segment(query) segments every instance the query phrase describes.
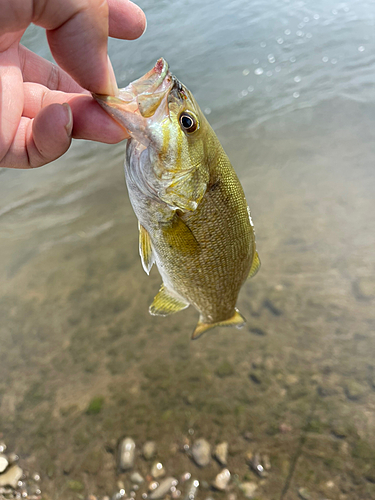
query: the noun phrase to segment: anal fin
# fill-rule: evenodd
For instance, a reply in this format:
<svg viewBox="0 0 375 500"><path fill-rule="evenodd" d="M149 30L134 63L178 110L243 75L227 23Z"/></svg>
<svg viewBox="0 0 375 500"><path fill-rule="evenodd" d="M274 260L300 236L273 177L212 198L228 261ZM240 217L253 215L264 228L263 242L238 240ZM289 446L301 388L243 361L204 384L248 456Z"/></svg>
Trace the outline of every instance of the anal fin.
<svg viewBox="0 0 375 500"><path fill-rule="evenodd" d="M150 236L144 227L139 223L139 251L143 268L148 275L155 261L152 248Z"/></svg>
<svg viewBox="0 0 375 500"><path fill-rule="evenodd" d="M150 315L167 316L173 314L187 308L189 304L174 296L165 288L164 284L162 284L160 289L149 308Z"/></svg>
<svg viewBox="0 0 375 500"><path fill-rule="evenodd" d="M254 256L252 263L251 268L248 275L248 278L251 278L255 276L259 270L261 266L261 264L258 253L256 250Z"/></svg>
<svg viewBox="0 0 375 500"><path fill-rule="evenodd" d="M230 318L226 320L213 323L204 323L200 319L192 335L192 340L199 338L202 334L211 329L220 326L235 326L240 329L246 322L245 318L241 315L236 308L234 315Z"/></svg>

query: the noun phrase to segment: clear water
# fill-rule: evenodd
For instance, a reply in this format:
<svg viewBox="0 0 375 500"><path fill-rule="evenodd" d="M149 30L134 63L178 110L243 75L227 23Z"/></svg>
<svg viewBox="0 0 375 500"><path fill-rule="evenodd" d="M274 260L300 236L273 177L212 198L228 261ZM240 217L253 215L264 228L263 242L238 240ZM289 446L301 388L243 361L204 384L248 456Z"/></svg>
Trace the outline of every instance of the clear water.
<svg viewBox="0 0 375 500"><path fill-rule="evenodd" d="M190 339L198 314L191 308L167 319L148 316L148 306L161 283L158 273L146 276L139 262L137 224L128 200L123 177L124 144L113 146L77 141L63 158L39 171L0 171L0 436L20 455L23 468L40 473L45 498L74 498L91 493L101 496L118 491L117 479L128 480L126 475L116 475L114 450L118 439L130 434L140 447L146 439L156 439L160 459L173 476L189 470L199 479L211 480L219 470L217 463L199 471L179 449L185 441L204 436L212 445L224 439L230 443L229 469L242 479L258 483L257 499L298 499L304 494L313 499L347 500L375 498L375 167L375 107L372 96L375 83L375 2L353 1L215 1L180 0L172 2L147 0L140 2L148 17L148 31L136 42L110 41L110 53L120 86L144 74L161 55L168 60L173 72L191 89L210 120L239 175L251 207L262 264L261 272L243 287L238 306L249 322L242 330L219 329L191 344ZM272 467L266 479L260 479L250 471L245 457L249 451L269 454ZM49 58L43 31L33 27L24 36L25 45ZM103 398L99 412L86 412L93 399ZM201 489L198 498L229 496ZM137 468L145 475L150 467L139 458Z"/></svg>

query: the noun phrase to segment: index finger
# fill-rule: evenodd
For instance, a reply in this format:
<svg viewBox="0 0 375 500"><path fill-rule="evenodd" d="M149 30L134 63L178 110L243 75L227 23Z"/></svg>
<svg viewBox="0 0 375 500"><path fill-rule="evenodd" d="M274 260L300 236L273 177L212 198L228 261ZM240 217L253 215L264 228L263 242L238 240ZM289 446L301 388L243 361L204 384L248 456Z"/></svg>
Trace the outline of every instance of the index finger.
<svg viewBox="0 0 375 500"><path fill-rule="evenodd" d="M108 94L114 94L118 90L114 74L107 55L107 45L109 25L115 36L123 38L136 38L142 34L142 19L144 27L145 21L143 13L135 4L127 0L112 0L108 2L104 0L67 0L59 3L65 7L67 18L61 23L61 17L58 26L47 30L47 37L53 55L58 65L66 71L83 87L93 92ZM37 22L47 27L55 14L55 10L44 9L42 16ZM66 3L73 4L73 10L66 8ZM47 0L50 4L54 4L60 0ZM109 5L112 10L109 14Z"/></svg>
<svg viewBox="0 0 375 500"><path fill-rule="evenodd" d="M95 93L113 94L117 88L114 76L107 55L108 24L114 37L133 39L141 35L145 26L145 18L141 9L128 0L71 0L0 0L0 34L7 33L25 29L32 22L46 29L48 39L52 53L59 66L67 72L83 87Z"/></svg>

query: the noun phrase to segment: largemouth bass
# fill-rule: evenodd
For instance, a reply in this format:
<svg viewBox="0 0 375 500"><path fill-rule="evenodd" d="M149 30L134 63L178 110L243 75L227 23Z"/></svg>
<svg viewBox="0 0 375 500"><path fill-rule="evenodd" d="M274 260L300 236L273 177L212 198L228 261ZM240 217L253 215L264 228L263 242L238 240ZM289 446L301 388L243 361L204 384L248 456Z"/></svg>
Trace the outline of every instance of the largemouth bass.
<svg viewBox="0 0 375 500"><path fill-rule="evenodd" d="M240 289L247 278L255 275L260 265L250 213L242 187L232 166L220 143L190 91L169 72L168 65L164 59L160 59L151 71L119 92L117 96L94 95L98 103L131 134L126 146L125 175L131 203L139 222L139 250L143 267L148 275L155 262L163 280L161 287L149 309L152 315L168 316L192 305L200 312L199 322L193 333L193 339L215 326L242 326L246 321L235 307Z"/></svg>

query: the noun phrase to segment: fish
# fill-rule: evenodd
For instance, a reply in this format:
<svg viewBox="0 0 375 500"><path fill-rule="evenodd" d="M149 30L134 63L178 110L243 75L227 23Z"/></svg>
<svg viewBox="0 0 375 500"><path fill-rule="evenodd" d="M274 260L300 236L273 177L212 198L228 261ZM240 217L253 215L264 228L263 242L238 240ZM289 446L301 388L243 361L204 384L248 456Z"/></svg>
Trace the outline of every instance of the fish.
<svg viewBox="0 0 375 500"><path fill-rule="evenodd" d="M139 251L144 271L148 274L155 263L163 282L149 309L151 315L166 316L180 311L191 305L199 312L199 320L191 337L195 339L216 326L232 326L241 327L247 322L236 307L239 292L247 278L255 276L261 264L256 248L254 228L249 209L242 186L220 142L190 91L171 73L167 62L162 57L149 72L122 89L114 96L93 94L94 98L113 119L126 129L130 137L127 142L125 160L125 177L130 200L139 224Z"/></svg>

